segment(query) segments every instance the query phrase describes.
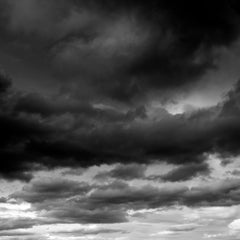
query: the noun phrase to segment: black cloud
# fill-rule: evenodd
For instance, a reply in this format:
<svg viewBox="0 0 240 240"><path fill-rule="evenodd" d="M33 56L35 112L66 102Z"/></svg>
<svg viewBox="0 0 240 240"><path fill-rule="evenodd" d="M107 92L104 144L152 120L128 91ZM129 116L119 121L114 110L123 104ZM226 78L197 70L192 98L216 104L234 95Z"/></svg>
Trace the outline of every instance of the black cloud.
<svg viewBox="0 0 240 240"><path fill-rule="evenodd" d="M195 170L193 176L199 169L200 173L205 168L203 163L208 153L217 153L223 156L235 156L239 154L238 144L239 140L239 89L238 85L230 92L224 102L212 108L199 110L189 114L180 114L176 115L166 114L161 120L153 120L147 114L144 108L131 110L123 112L117 110L97 109L89 104L71 103L65 103L61 106L61 101L53 103L50 99L43 100L39 97L23 96L19 94L7 94L5 104L6 108L0 113L0 121L2 129L1 140L1 156L2 161L1 175L10 179L18 178L28 181L31 177L30 170L39 165L44 165L49 167L66 166L80 166L85 167L107 163L129 163L133 162L140 163L146 163L153 159L175 164L190 164ZM120 174L116 170L113 175ZM26 99L33 100L28 103Z"/></svg>
<svg viewBox="0 0 240 240"><path fill-rule="evenodd" d="M187 86L194 85L207 70L215 68L216 52L221 47L228 48L239 37L239 9L234 1L157 1L59 1L27 2L20 6L18 1L5 1L1 1L2 9L0 13L2 20L0 27L2 34L0 51L9 59L14 59L17 73L19 61L26 69L31 69L32 82L38 86L39 82L38 76L42 75L42 82L46 78L50 86L54 86L56 92L50 89L50 96L43 90L36 93L28 93L23 85L22 92L11 86L10 78L2 71L0 75L0 117L1 135L0 139L1 177L9 179L19 179L28 181L32 178L31 170L44 166L51 168L62 166L75 166L86 167L108 163L137 163L144 164L155 160L180 165L179 169L169 173L165 178L171 180L179 180L193 177L199 172L204 173L207 168L204 162L208 153L217 153L221 156L235 156L239 154L240 127L239 122L239 82L223 102L213 107L194 111L190 114L181 114L173 115L162 109L160 119L153 119L148 111L153 95L161 99L172 99L172 92L178 94ZM119 168L109 174L118 178L135 178L141 175L142 171ZM181 176L183 171L188 171L188 175ZM6 69L11 67L6 59ZM27 71L22 69L25 78ZM13 83L20 81L12 79ZM56 3L59 4L56 12Z"/></svg>
<svg viewBox="0 0 240 240"><path fill-rule="evenodd" d="M11 49L11 56L18 58L22 56L25 64L31 66L33 72L39 73L39 68L47 79L53 76L52 80L55 86L64 89L77 97L91 99L104 99L129 103L135 103L151 96L152 92L158 92L159 98L171 100L168 91L178 92L197 81L207 70L217 67L215 63L216 57L214 52L219 47L228 46L239 37L239 13L237 4L227 0L215 1L195 1L185 0L180 2L175 0L167 1L163 0L139 1L81 1L45 1L41 2L33 1L31 5L27 0L23 6L16 1L4 0L2 5L5 12L3 20L2 32L4 36L1 44ZM14 44L17 37L18 44Z"/></svg>
<svg viewBox="0 0 240 240"><path fill-rule="evenodd" d="M0 72L0 93L4 93L10 86L11 84L11 80L9 76L7 76L7 75L2 69Z"/></svg>

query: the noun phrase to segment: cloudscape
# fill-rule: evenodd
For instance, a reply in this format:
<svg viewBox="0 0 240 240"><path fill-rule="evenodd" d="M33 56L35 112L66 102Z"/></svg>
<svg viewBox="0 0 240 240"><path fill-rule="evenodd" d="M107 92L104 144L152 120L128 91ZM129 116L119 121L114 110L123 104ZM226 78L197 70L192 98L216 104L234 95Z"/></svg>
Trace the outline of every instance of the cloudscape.
<svg viewBox="0 0 240 240"><path fill-rule="evenodd" d="M0 0L0 211L0 240L203 240L236 240L240 238L240 8L238 0L118 0Z"/></svg>

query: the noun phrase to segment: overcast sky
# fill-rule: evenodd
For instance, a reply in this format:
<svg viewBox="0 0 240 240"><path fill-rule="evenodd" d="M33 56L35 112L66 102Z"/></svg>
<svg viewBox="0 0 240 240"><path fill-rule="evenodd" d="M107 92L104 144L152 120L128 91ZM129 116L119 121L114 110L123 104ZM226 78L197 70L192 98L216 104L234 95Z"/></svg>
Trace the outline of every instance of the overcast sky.
<svg viewBox="0 0 240 240"><path fill-rule="evenodd" d="M240 238L240 33L240 7L237 0L118 0L0 0L0 220L0 240L175 240L236 240Z"/></svg>

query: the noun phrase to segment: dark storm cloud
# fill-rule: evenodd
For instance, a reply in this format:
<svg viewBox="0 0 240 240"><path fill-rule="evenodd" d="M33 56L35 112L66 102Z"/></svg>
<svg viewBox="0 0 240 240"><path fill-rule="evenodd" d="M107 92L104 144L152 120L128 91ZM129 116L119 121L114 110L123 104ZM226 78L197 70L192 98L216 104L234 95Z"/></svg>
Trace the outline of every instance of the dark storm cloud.
<svg viewBox="0 0 240 240"><path fill-rule="evenodd" d="M25 147L27 143L33 139L41 137L48 135L51 131L49 127L45 127L40 125L35 121L31 119L17 116L10 115L5 113L0 113L1 136L0 140L1 146L1 168L0 175L6 178L10 179L14 179L18 178L22 180L29 180L31 177L31 173L28 172L32 159L34 163L34 157L29 152L25 151Z"/></svg>
<svg viewBox="0 0 240 240"><path fill-rule="evenodd" d="M103 109L92 106L90 103L73 100L68 100L57 96L52 98L44 97L40 95L34 94L24 94L19 97L14 108L15 111L24 113L33 114L38 114L45 118L56 115L60 116L64 114L69 114L78 115L81 117L77 120L84 120L86 117L88 122L91 119L95 119L103 121L112 122L122 122L126 121L127 122L135 119L136 118L146 118L146 110L144 106L140 106L132 110L127 111L123 113L123 112L119 111L116 109Z"/></svg>
<svg viewBox="0 0 240 240"><path fill-rule="evenodd" d="M1 69L0 70L0 94L4 93L10 86L11 84L11 80L9 76Z"/></svg>
<svg viewBox="0 0 240 240"><path fill-rule="evenodd" d="M239 89L238 85L230 92L224 102L215 107L196 111L191 114L166 115L161 120L152 120L144 108L130 110L123 113L116 110L102 109L97 109L92 106L79 103L63 103L59 100L55 101L48 99L44 100L40 97L24 96L16 94L12 97L5 97L10 101L4 104L8 106L0 115L0 121L2 129L1 138L1 151L2 167L0 171L1 175L9 179L17 178L28 181L31 177L30 170L42 164L49 167L66 166L80 166L85 167L107 163L129 163L133 162L144 163L154 160L164 161L175 164L190 164L171 173L172 177L180 180L182 171L191 171L193 176L200 172L204 173L205 166L203 163L208 153L217 153L223 156L231 156L239 154L238 144L240 139L239 118L238 110L239 106ZM113 176L120 176L123 171L119 169L112 172ZM26 99L32 100L29 104ZM186 180L186 175L182 176Z"/></svg>
<svg viewBox="0 0 240 240"><path fill-rule="evenodd" d="M209 153L217 153L222 156L231 156L239 154L240 127L239 122L239 83L228 95L223 103L208 109L204 109L188 114L171 115L165 109L160 120L152 119L147 108L150 95L157 91L159 98L171 99L171 91L181 91L185 85L193 85L205 71L214 66L215 58L213 52L221 46L228 47L237 39L239 26L237 5L226 1L146 1L47 1L25 0L21 2L1 0L2 36L0 51L16 60L15 64L23 64L25 69L32 69L36 76L42 71L51 80L55 88L61 90L57 95L50 97L43 93L32 94L14 91L6 74L1 73L0 78L1 109L0 114L1 138L1 163L0 176L9 179L19 179L27 181L31 179L31 170L42 165L49 167L68 166L76 166L87 167L104 163L147 163L154 159L180 165L186 163L187 165L170 173L166 178L179 180L194 177L200 172L204 173L204 160ZM109 174L115 177L126 178L122 172L127 171L133 178L142 173L131 169L118 169ZM114 103L112 108L107 107L107 103ZM33 83L38 85L38 80L32 78ZM101 107L95 105L100 102ZM189 173L181 175L184 171Z"/></svg>
<svg viewBox="0 0 240 240"><path fill-rule="evenodd" d="M4 15L2 31L3 35L2 44L7 49L7 53L22 60L25 66L31 66L32 71L36 73L43 72L47 77L51 76L55 86L64 89L76 97L91 99L101 99L135 103L146 98L154 92L158 92L158 98L171 100L170 92L178 92L187 85L192 85L209 69L215 67L215 52L219 46L228 46L237 39L239 32L239 26L238 7L227 0L215 1L195 1L185 0L180 2L176 0L124 1L51 1L24 0L23 2L6 0L2 0L3 10L1 15Z"/></svg>
<svg viewBox="0 0 240 240"><path fill-rule="evenodd" d="M139 13L134 15L133 19L123 16L125 21L113 19L113 25L116 25L114 29L120 29L118 33L107 27L103 34L100 33L86 41L76 38L68 38L58 44L56 52L59 64L67 66L66 70L72 73L79 70L85 73L85 78L95 86L95 94L103 94L110 98L122 101L130 101L139 97L148 95L149 92L159 90L163 96L166 93L162 90L180 88L199 79L208 69L214 67L214 55L211 50L222 45L228 45L238 37L238 29L237 16L227 1L197 2L186 1L182 2L172 1L155 1L141 2L130 1L126 8L122 8L129 14L132 14L133 9ZM111 10L118 12L119 4L113 2ZM104 51L104 63L102 63L102 51ZM83 60L82 56L88 56ZM138 24L145 27L140 28ZM88 64L91 67L89 72ZM127 54L122 54L127 50ZM218 11L214 10L218 7ZM138 49L138 45L142 46ZM74 64L77 60L78 64ZM101 85L97 84L101 81ZM133 43L130 41L134 39Z"/></svg>

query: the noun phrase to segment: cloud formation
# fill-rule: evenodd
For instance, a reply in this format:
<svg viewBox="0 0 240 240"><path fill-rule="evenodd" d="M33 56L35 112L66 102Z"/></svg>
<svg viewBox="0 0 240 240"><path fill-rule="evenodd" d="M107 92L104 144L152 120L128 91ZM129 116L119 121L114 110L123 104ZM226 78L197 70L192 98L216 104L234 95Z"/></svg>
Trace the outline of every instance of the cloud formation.
<svg viewBox="0 0 240 240"><path fill-rule="evenodd" d="M146 1L80 0L0 0L0 62L1 66L0 75L0 157L1 161L0 176L0 239L35 239L39 240L58 239L138 240L142 238L152 240L160 238L184 240L193 239L237 239L239 232L238 228L240 191L239 187L240 97L240 83L237 63L240 57L239 44L239 3L234 0L203 1L153 0Z"/></svg>
<svg viewBox="0 0 240 240"><path fill-rule="evenodd" d="M31 61L32 72L38 66L43 74L47 76L54 75L56 86L81 99L116 101L129 104L137 103L157 95L161 101L171 101L176 92L185 91L196 82L210 69L217 68L216 64L218 49L229 45L237 40L239 34L238 21L238 9L236 5L226 1L198 1L193 4L191 1L186 0L180 3L176 1L124 1L120 3L115 1L93 1L89 3L85 1L44 1L40 2L36 0L32 1L27 0L23 2L2 0L5 22L3 45L11 38L11 33L16 35L18 42L17 46L12 40L9 44L12 48L11 54L15 57L24 56L24 61L28 65Z"/></svg>
<svg viewBox="0 0 240 240"><path fill-rule="evenodd" d="M31 178L30 170L40 165L51 167L75 165L85 167L107 163L146 163L156 160L176 164L188 164L178 170L174 170L164 177L168 180L173 179L189 178L184 171L193 176L199 172L207 171L207 167L204 163L207 155L214 152L222 156L236 156L240 153L238 148L239 136L239 108L239 88L237 83L234 89L230 91L226 98L221 104L208 109L196 110L189 115L184 113L176 115L166 114L159 120L153 120L143 107L123 112L116 109L100 108L91 104L85 104L75 101L63 101L58 96L55 100L31 95L24 95L17 93L7 93L5 88L6 97L0 120L3 131L1 137L1 155L5 162L1 172L4 177L27 180ZM116 176L124 172L127 176L128 167L123 169L116 170L111 173ZM134 168L129 170L137 174Z"/></svg>

